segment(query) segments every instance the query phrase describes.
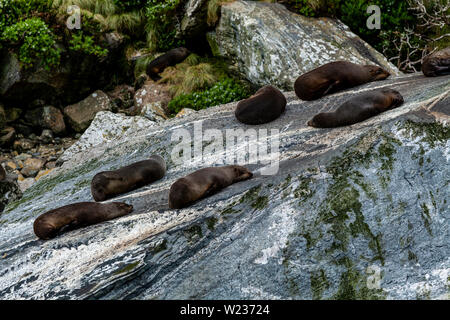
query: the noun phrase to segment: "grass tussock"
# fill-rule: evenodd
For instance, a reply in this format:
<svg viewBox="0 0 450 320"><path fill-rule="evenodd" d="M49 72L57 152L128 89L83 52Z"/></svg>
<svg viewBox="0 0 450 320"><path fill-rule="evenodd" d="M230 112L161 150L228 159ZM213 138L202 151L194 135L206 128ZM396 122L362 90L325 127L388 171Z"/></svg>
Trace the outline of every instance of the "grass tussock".
<svg viewBox="0 0 450 320"><path fill-rule="evenodd" d="M78 6L81 10L82 14L89 17L93 17L95 21L99 23L104 31L116 31L127 34L141 35L144 31L145 23L145 15L144 10L136 10L128 12L124 12L111 0L53 0L53 7L62 15L66 15L69 7L73 5Z"/></svg>
<svg viewBox="0 0 450 320"><path fill-rule="evenodd" d="M169 85L169 91L174 98L182 94L187 94L198 91L204 90L210 87L218 81L219 76L218 72L212 63L203 59L203 61L197 54L191 54L185 61L173 67L169 67L161 74L161 78L158 83L164 83Z"/></svg>

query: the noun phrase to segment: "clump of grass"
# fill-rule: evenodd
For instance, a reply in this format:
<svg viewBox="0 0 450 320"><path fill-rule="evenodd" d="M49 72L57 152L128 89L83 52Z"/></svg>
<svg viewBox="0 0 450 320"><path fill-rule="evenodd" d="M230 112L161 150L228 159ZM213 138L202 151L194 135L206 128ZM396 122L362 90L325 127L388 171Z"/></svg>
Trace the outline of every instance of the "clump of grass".
<svg viewBox="0 0 450 320"><path fill-rule="evenodd" d="M218 78L212 65L206 62L202 62L195 65L191 65L187 62L183 62L175 67L168 67L162 74L162 79L158 82L162 83L166 83L170 85L169 91L174 98L182 94L188 94L197 91L205 90L213 85L217 82Z"/></svg>
<svg viewBox="0 0 450 320"><path fill-rule="evenodd" d="M65 15L69 7L73 5L77 6L81 9L81 13L85 16L93 17L95 21L99 23L102 27L103 31L107 31L112 30L131 35L139 36L143 34L145 23L145 16L143 8L130 11L122 11L125 10L116 5L115 1L111 0L54 0L53 7L57 9L60 14Z"/></svg>

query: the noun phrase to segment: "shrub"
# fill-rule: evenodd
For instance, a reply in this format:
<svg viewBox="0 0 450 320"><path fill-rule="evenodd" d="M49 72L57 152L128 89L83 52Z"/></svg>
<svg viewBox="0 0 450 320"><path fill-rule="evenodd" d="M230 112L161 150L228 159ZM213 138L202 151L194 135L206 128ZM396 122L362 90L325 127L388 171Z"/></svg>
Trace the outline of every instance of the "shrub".
<svg viewBox="0 0 450 320"><path fill-rule="evenodd" d="M0 37L1 42L9 43L7 44L19 47L19 60L23 63L26 68L32 67L35 61L42 61L42 66L47 69L58 64L60 60L60 49L56 47L56 42L54 36L49 29L44 21L39 18L31 18L23 21L20 21L13 25L6 27L3 31Z"/></svg>
<svg viewBox="0 0 450 320"><path fill-rule="evenodd" d="M184 108L190 108L195 110L199 110L218 105L240 100L247 98L250 93L241 83L231 78L226 77L222 79L209 89L207 90L190 94L183 94L178 96L169 103L168 108L171 114L175 115Z"/></svg>
<svg viewBox="0 0 450 320"><path fill-rule="evenodd" d="M95 44L95 42L92 36L85 35L81 32L77 34L73 34L72 38L69 42L69 49L75 51L84 53L89 55L93 55L99 57L99 58L104 57L108 54L108 50L103 48L100 46Z"/></svg>
<svg viewBox="0 0 450 320"><path fill-rule="evenodd" d="M175 37L176 33L176 16L175 18L176 10L182 1L179 0L148 0L146 9L147 25L147 43L149 48L154 51L166 51L176 47L184 45L184 41Z"/></svg>

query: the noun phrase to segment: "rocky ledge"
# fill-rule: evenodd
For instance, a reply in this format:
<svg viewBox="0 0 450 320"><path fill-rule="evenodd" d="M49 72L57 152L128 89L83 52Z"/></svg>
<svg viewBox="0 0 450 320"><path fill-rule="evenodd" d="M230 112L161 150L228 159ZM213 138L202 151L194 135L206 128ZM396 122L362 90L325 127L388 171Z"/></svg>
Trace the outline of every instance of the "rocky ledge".
<svg viewBox="0 0 450 320"><path fill-rule="evenodd" d="M237 122L233 114L236 103L212 108L156 124L140 125L132 130L124 128L122 136L95 140L85 137L79 140L90 142L70 149L71 156L60 160L64 163L27 190L20 200L9 204L0 216L0 298L5 299L177 299L181 298L220 299L449 299L450 254L449 219L449 153L450 77L426 78L420 73L369 84L312 102L299 101L293 93L287 93L288 104L286 113L270 124L254 127L245 126ZM222 153L176 164L171 160L170 153L179 142L170 139L180 128L191 134L200 120L204 129L279 129L271 138L280 140L280 163L278 173L271 176L258 175L261 163L248 165L256 174L253 179L236 184L184 210L169 210L167 205L168 189L176 179L206 165L203 161L221 159ZM152 154L161 154L169 164L165 179L115 199L133 204L135 211L129 216L64 234L53 240L44 242L35 237L32 227L35 217L48 210L77 201L92 201L89 182L96 172L116 168L146 158ZM406 101L403 106L356 125L333 129L315 129L306 126L306 121L318 112L332 110L354 94L381 87L391 87L400 90ZM236 152L245 145L239 144L229 151ZM258 143L250 137L250 146Z"/></svg>

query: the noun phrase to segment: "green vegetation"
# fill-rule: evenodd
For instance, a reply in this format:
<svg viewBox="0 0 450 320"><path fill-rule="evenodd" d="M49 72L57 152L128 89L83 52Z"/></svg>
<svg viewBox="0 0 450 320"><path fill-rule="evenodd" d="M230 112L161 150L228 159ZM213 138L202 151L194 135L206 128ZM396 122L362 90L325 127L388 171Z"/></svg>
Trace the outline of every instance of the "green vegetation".
<svg viewBox="0 0 450 320"><path fill-rule="evenodd" d="M192 93L193 94L184 94L180 95L171 101L168 107L171 114L176 114L184 108L191 108L195 110L201 110L213 106L241 100L249 96L249 92L238 81L228 77L224 77L210 88L204 91Z"/></svg>
<svg viewBox="0 0 450 320"><path fill-rule="evenodd" d="M176 32L175 25L176 27L176 10L181 3L181 0L148 0L146 9L147 27L146 26L147 34L147 45L151 50L166 51L172 48L184 45L183 41L175 38Z"/></svg>

